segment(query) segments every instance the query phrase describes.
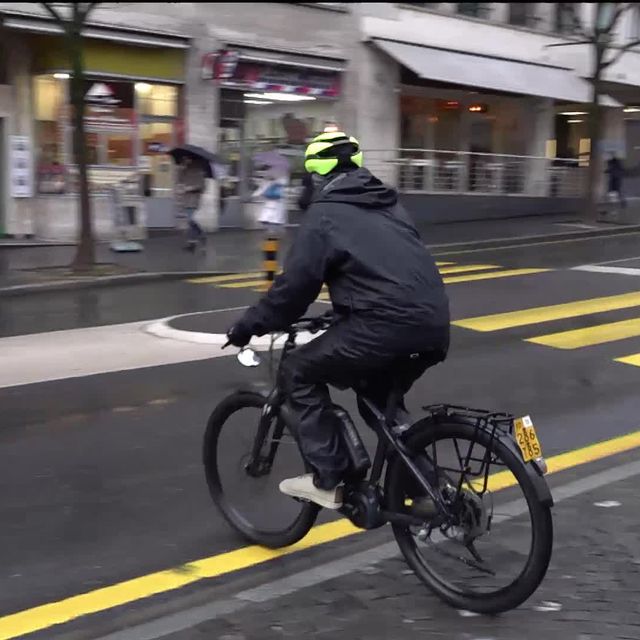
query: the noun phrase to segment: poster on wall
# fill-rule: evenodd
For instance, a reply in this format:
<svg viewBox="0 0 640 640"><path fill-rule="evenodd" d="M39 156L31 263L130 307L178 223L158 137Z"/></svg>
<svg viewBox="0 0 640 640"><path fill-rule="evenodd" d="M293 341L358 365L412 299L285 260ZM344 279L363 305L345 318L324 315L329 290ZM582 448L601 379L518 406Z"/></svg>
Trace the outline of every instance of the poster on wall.
<svg viewBox="0 0 640 640"><path fill-rule="evenodd" d="M33 196L33 182L31 160L31 142L29 137L25 136L11 135L10 138L9 161L10 165L10 196L16 198L28 198Z"/></svg>
<svg viewBox="0 0 640 640"><path fill-rule="evenodd" d="M134 110L134 85L130 82L116 82L86 79L84 83L85 125L88 131L114 132L115 133L132 131L135 125Z"/></svg>

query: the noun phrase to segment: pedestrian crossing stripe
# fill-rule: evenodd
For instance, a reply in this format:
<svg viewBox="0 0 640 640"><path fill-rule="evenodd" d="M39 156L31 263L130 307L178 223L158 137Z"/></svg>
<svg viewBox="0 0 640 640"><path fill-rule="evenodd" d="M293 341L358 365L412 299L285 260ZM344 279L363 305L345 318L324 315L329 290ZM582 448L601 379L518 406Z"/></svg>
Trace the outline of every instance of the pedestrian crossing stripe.
<svg viewBox="0 0 640 640"><path fill-rule="evenodd" d="M636 354L618 358L615 359L615 361L627 364L638 367L640 367L640 353Z"/></svg>
<svg viewBox="0 0 640 640"><path fill-rule="evenodd" d="M537 274L551 271L551 269L524 269L518 269L499 271L487 273L447 277L443 279L445 284L450 284L502 278Z"/></svg>
<svg viewBox="0 0 640 640"><path fill-rule="evenodd" d="M187 283L198 284L215 284L239 280L246 279L264 278L264 272L249 272L247 273L237 273L221 275L201 277L187 279Z"/></svg>
<svg viewBox="0 0 640 640"><path fill-rule="evenodd" d="M498 265L485 265L480 264L476 265L463 265L447 267L440 268L439 271L442 274L448 274L468 272L486 271L487 270L498 269L501 267Z"/></svg>
<svg viewBox="0 0 640 640"><path fill-rule="evenodd" d="M621 294L508 312L469 318L453 321L452 325L480 332L491 332L547 322L624 309L640 306L640 291L625 294ZM563 350L570 350L599 345L640 336L640 317L624 320L526 338L526 342L537 344ZM640 367L640 354L634 354L613 359L617 362Z"/></svg>
<svg viewBox="0 0 640 640"><path fill-rule="evenodd" d="M459 320L452 323L457 326L481 332L490 332L546 322L571 318L586 315L640 306L640 292L634 292L625 294L602 297L591 299L540 307L476 317Z"/></svg>
<svg viewBox="0 0 640 640"><path fill-rule="evenodd" d="M443 280L445 284L451 284L526 275L546 272L550 269L502 269L501 265L483 264L459 265L449 262L439 262L435 263L440 267L440 273L444 276ZM228 289L250 289L260 292L265 292L268 288L263 272L249 272L245 273L227 274L212 276L207 276L187 279L187 282L194 284L207 284Z"/></svg>
<svg viewBox="0 0 640 640"><path fill-rule="evenodd" d="M555 333L527 339L526 341L559 349L574 349L602 344L619 340L640 336L640 317L628 320L603 324L585 328Z"/></svg>

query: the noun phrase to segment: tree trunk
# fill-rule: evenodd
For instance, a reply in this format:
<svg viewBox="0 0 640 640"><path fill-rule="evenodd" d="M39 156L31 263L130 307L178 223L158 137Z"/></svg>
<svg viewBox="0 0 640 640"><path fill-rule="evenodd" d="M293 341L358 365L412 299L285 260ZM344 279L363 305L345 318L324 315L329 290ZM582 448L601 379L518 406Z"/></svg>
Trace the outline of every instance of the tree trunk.
<svg viewBox="0 0 640 640"><path fill-rule="evenodd" d="M82 32L82 25L76 5L74 9L73 23L69 25L68 44L72 70L71 81L71 101L73 116L73 142L74 162L78 168L79 208L79 222L80 228L77 249L73 265L74 271L90 271L95 262L95 250L87 172L87 159L85 135L84 66Z"/></svg>
<svg viewBox="0 0 640 640"><path fill-rule="evenodd" d="M598 217L598 202L601 173L601 143L603 110L599 103L599 98L601 94L601 65L603 52L596 50L595 57L594 72L592 78L592 100L589 111L589 127L590 148L587 181L585 187L584 218L586 222L595 222Z"/></svg>

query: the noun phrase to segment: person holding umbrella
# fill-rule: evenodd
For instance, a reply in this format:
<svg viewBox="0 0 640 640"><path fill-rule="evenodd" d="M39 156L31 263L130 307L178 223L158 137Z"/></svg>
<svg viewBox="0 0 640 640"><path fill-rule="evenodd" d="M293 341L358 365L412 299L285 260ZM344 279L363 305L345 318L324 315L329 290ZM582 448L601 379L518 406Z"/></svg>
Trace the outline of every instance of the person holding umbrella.
<svg viewBox="0 0 640 640"><path fill-rule="evenodd" d="M184 249L193 252L199 242L204 249L206 245L206 236L203 230L194 217L200 206L202 193L205 189L205 175L202 167L189 156L184 155L179 165L177 189L179 205L187 220L188 225L187 232L187 240Z"/></svg>
<svg viewBox="0 0 640 640"><path fill-rule="evenodd" d="M178 174L177 187L178 205L188 220L186 250L194 252L198 243L205 249L206 245L206 235L199 223L195 220L195 216L200 206L202 195L205 190L205 178L214 178L212 165L216 160L215 155L202 148L191 145L185 145L171 150L170 154L178 165Z"/></svg>

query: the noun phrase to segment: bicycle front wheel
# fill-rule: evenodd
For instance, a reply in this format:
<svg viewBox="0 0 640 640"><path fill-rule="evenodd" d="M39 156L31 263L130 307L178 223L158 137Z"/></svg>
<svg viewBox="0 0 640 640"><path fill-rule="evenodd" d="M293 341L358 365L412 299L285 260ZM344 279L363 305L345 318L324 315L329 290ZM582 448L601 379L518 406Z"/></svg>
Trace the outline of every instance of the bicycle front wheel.
<svg viewBox="0 0 640 640"><path fill-rule="evenodd" d="M498 613L517 607L530 597L543 579L549 564L552 550L553 532L550 508L540 502L521 458L500 440L468 423L452 421L431 424L409 438L407 445L414 457L422 460L422 468L436 468L437 478L428 478L441 492L451 511L451 517L416 527L394 524L393 531L404 557L419 579L445 601L456 608L485 614ZM393 511L415 513L425 496L400 459L396 458L391 463L387 474L386 505Z"/></svg>
<svg viewBox="0 0 640 640"><path fill-rule="evenodd" d="M288 546L303 538L314 524L319 508L313 503L296 501L280 493L278 485L282 479L302 474L307 470L297 444L275 414L269 418L263 418L264 397L255 392L238 392L224 399L211 414L205 434L203 456L207 481L212 498L229 524L244 537L252 542L272 548ZM272 461L264 466L257 472L247 469L258 433L262 424L261 455Z"/></svg>

